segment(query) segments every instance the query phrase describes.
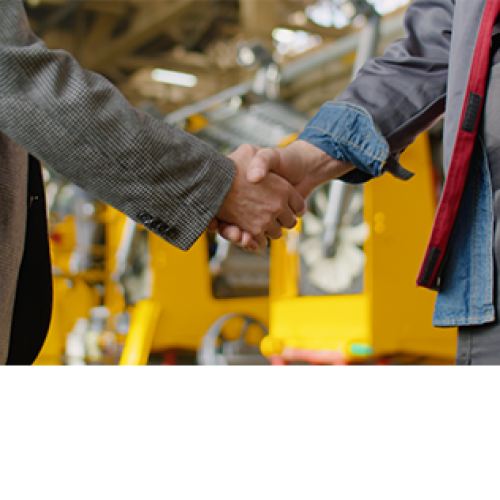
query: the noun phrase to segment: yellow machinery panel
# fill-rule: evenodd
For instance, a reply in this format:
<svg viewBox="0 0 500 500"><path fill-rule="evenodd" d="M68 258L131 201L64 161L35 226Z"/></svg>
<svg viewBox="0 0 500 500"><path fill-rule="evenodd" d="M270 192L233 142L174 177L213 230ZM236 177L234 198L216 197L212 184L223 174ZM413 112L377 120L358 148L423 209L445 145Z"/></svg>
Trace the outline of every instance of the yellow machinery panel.
<svg viewBox="0 0 500 500"><path fill-rule="evenodd" d="M360 361L370 358L406 354L433 358L443 363L451 363L454 357L456 342L456 329L440 329L432 327L432 315L436 293L416 287L415 282L433 221L436 203L428 136L424 134L401 156L401 163L416 174L409 182L402 182L389 175L371 181L364 186L364 220L368 225L369 235L363 246L366 259L363 275L363 289L360 293L347 295L299 296L298 283L300 279L298 245L300 228L289 231L283 239L273 243L271 251L270 300L270 315L269 336L262 341L261 348L264 355L274 358L277 364L293 360L324 362L338 364Z"/></svg>
<svg viewBox="0 0 500 500"><path fill-rule="evenodd" d="M159 352L174 348L196 351L200 346L203 338L210 326L222 316L233 313L251 317L265 325L269 324L268 296L219 298L214 297L212 286L213 277L210 271L207 233L204 233L188 252L184 252L174 247L152 233L147 233L147 289L144 297L134 305L126 305L122 285L116 278L117 257L121 252L120 248L130 226L125 216L111 207L107 207L106 277L104 291L104 306L109 310L111 319L128 309L131 319L130 328L126 336L124 348L119 364L144 364L150 352ZM223 329L228 338L237 336L239 328L238 322L229 322ZM143 234L145 230L140 226L135 226L134 230Z"/></svg>
<svg viewBox="0 0 500 500"><path fill-rule="evenodd" d="M226 314L233 313L250 316L267 325L269 317L268 297L249 297L215 298L212 292L212 288L207 247L207 237L206 232L188 252L184 252L166 243L155 235L149 235L152 275L152 287L151 300L155 301L161 309L152 344L152 351L162 350L172 347L178 347L196 350L200 345L203 337L209 328L217 319Z"/></svg>

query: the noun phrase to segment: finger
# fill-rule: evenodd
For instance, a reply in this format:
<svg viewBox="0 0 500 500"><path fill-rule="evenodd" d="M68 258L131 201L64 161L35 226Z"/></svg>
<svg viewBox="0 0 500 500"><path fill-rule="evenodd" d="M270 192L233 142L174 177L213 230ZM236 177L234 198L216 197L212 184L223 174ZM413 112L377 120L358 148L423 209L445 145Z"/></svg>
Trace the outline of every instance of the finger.
<svg viewBox="0 0 500 500"><path fill-rule="evenodd" d="M282 235L282 229L279 223L276 220L269 224L266 230L265 235L273 239L279 239Z"/></svg>
<svg viewBox="0 0 500 500"><path fill-rule="evenodd" d="M248 144L244 144L240 146L235 150L227 156L232 159L236 163L248 164L254 157L259 150L259 148Z"/></svg>
<svg viewBox="0 0 500 500"><path fill-rule="evenodd" d="M288 229L292 229L297 223L297 219L296 217L290 209L288 209L282 212L278 218L277 221L281 226Z"/></svg>
<svg viewBox="0 0 500 500"><path fill-rule="evenodd" d="M237 245L246 251L255 251L259 249L259 243L253 238L251 234L245 231L243 231L241 241Z"/></svg>
<svg viewBox="0 0 500 500"><path fill-rule="evenodd" d="M253 239L257 244L257 248L252 248L254 251L259 249L260 248L266 248L268 245L268 239L263 235L257 235L259 236L254 236Z"/></svg>
<svg viewBox="0 0 500 500"><path fill-rule="evenodd" d="M254 252L260 249L259 244L252 240L252 243L246 246L241 246L242 249L248 252Z"/></svg>
<svg viewBox="0 0 500 500"><path fill-rule="evenodd" d="M258 244L253 238L249 232L243 231L242 234L241 243L242 247L247 247L254 246L258 249ZM254 243L254 245L251 244Z"/></svg>
<svg viewBox="0 0 500 500"><path fill-rule="evenodd" d="M242 237L242 231L236 226L223 223L219 223L218 233L225 239L235 244L241 245Z"/></svg>
<svg viewBox="0 0 500 500"><path fill-rule="evenodd" d="M278 150L271 148L264 148L259 150L249 163L247 174L247 179L249 182L256 183L260 182L265 178L269 171L278 172L280 156Z"/></svg>
<svg viewBox="0 0 500 500"><path fill-rule="evenodd" d="M295 215L300 216L304 215L307 209L306 203L302 197L295 188L291 187L288 201L288 205Z"/></svg>

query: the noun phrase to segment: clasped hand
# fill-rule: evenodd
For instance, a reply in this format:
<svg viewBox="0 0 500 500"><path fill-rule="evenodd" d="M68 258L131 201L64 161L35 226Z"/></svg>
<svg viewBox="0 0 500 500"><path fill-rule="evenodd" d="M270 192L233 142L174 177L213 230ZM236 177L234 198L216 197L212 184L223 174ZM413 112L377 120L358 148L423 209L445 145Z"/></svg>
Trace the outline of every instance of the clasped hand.
<svg viewBox="0 0 500 500"><path fill-rule="evenodd" d="M282 228L292 229L296 224L298 218L306 212L305 200L316 186L337 178L354 168L351 164L336 160L315 146L305 141L296 141L283 148L258 148L247 144L240 147L228 156L234 161L236 168L235 178L226 198L215 218L207 229L218 231L221 236L247 250L255 250L266 247L268 242L267 238L276 239L282 236Z"/></svg>

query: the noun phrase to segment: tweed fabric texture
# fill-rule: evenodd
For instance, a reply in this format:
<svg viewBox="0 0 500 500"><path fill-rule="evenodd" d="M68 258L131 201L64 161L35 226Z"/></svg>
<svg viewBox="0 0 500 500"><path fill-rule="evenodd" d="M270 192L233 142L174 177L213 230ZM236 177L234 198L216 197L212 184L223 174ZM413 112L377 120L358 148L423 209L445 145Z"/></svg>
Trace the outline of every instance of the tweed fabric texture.
<svg viewBox="0 0 500 500"><path fill-rule="evenodd" d="M189 134L133 108L113 85L102 76L82 69L70 54L59 50L49 50L31 31L21 0L0 0L0 131L12 140L0 142L1 189L10 192L9 196L0 195L0 211L5 225L0 242L1 271L0 278L16 276L19 266L19 251L25 226L21 220L26 217L19 206L25 202L27 158L21 147L94 196L123 212L133 220L142 224L168 242L185 250L195 242L218 211L228 192L235 174L234 162ZM12 300L10 289L5 288L1 309L7 311ZM4 338L9 327L3 320L0 328Z"/></svg>

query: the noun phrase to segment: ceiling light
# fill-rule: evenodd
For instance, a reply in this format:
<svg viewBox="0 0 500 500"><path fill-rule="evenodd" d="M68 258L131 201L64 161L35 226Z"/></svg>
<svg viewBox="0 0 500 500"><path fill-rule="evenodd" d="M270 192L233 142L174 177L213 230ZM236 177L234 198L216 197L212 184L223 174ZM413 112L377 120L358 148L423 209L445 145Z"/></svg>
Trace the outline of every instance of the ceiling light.
<svg viewBox="0 0 500 500"><path fill-rule="evenodd" d="M246 66L252 66L255 62L256 60L254 52L249 47L245 46L240 49L238 55L241 65Z"/></svg>
<svg viewBox="0 0 500 500"><path fill-rule="evenodd" d="M294 25L299 26L305 26L307 23L307 17L304 12L300 11L297 11L289 16L289 22Z"/></svg>
<svg viewBox="0 0 500 500"><path fill-rule="evenodd" d="M292 43L295 38L296 34L297 33L291 30L282 28L277 28L272 31L272 36L277 42L286 43Z"/></svg>
<svg viewBox="0 0 500 500"><path fill-rule="evenodd" d="M175 85L187 87L194 87L197 83L197 78L195 75L173 71L162 69L156 69L152 70L151 76L153 80L158 82Z"/></svg>

